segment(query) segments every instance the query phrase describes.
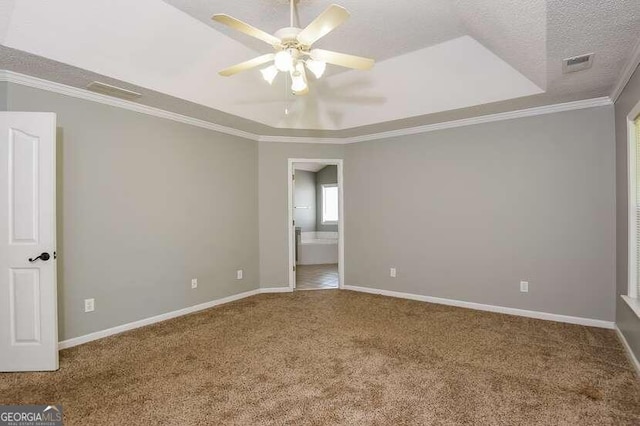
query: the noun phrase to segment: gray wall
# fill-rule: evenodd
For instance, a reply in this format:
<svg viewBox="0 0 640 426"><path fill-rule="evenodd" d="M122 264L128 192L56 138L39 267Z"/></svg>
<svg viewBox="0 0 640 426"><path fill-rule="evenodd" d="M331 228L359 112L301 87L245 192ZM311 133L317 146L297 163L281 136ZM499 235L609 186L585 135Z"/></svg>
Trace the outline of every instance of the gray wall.
<svg viewBox="0 0 640 426"><path fill-rule="evenodd" d="M322 225L322 185L329 184L337 184L338 181L337 176L337 165L330 165L325 167L316 173L316 181L317 189L316 187L317 205L317 215L316 219L317 227L317 231L332 232L338 232L338 225Z"/></svg>
<svg viewBox="0 0 640 426"><path fill-rule="evenodd" d="M58 116L58 229L60 309L60 336L65 339L260 287L284 287L288 286L287 158L344 158L346 284L363 286L613 321L615 306L615 176L613 108L604 107L479 125L351 145L264 143L255 142L99 104L16 85L7 85L10 110L57 112ZM618 203L619 269L626 270L626 213L626 199ZM619 306L618 321L633 345L638 346L638 321ZM619 111L640 92L637 75L616 105ZM82 300L96 297L96 312L84 314ZM625 169L618 168L618 195L625 194ZM522 278L530 281L530 294L520 294L517 285ZM199 278L199 289L192 291L188 283L193 276ZM235 281L235 269L245 270L245 280ZM398 268L398 278L388 278L388 267ZM625 151L618 138L618 162ZM619 293L627 284L618 282Z"/></svg>
<svg viewBox="0 0 640 426"><path fill-rule="evenodd" d="M307 207L305 208L294 208L294 214L295 226L301 228L301 231L316 231L316 173L311 171L295 170L295 177L294 206L299 207Z"/></svg>
<svg viewBox="0 0 640 426"><path fill-rule="evenodd" d="M615 105L616 147L616 159L617 179L616 183L617 211L617 298L616 322L619 328L624 335L636 356L640 358L640 320L636 315L619 295L627 294L628 288L628 211L627 148L628 142L626 117L640 100L640 72L638 68L632 78L618 99Z"/></svg>
<svg viewBox="0 0 640 426"><path fill-rule="evenodd" d="M258 151L256 142L96 103L16 85L9 85L9 105L11 110L56 112L58 119L58 247L60 339L66 339L257 288L259 283L258 236ZM84 298L96 298L96 311L91 313L83 313ZM198 290L190 290L190 278L199 278ZM235 280L235 270L244 268L244 280Z"/></svg>
<svg viewBox="0 0 640 426"><path fill-rule="evenodd" d="M287 190L288 158L340 159L344 157L345 145L323 144L289 143L261 143L258 148L259 156L259 205L260 255L260 285L265 288L274 287L288 287L288 235Z"/></svg>
<svg viewBox="0 0 640 426"><path fill-rule="evenodd" d="M347 284L502 306L612 321L615 315L615 164L613 107L602 107L498 122L390 139L347 145L345 161L345 280ZM529 280L529 293L519 293L520 280ZM389 267L397 267L397 279L389 278Z"/></svg>

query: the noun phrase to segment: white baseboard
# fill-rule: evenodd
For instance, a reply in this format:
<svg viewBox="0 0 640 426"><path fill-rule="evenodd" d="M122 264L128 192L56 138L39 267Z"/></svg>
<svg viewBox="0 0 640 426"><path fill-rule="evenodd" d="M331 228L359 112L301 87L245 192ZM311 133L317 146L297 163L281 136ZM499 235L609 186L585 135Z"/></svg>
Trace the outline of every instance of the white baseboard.
<svg viewBox="0 0 640 426"><path fill-rule="evenodd" d="M189 307L129 323L70 339L59 342L58 346L59 350L68 348L113 335L163 321L192 313L259 294L268 293L284 293L293 291L288 287L278 287L274 288L261 288L245 292Z"/></svg>
<svg viewBox="0 0 640 426"><path fill-rule="evenodd" d="M493 312L526 317L595 327L614 329L616 323L608 321L580 317L576 317L528 310L483 304L429 296L378 289L356 286L351 286L345 285L343 289L406 299L453 306L477 310Z"/></svg>
<svg viewBox="0 0 640 426"><path fill-rule="evenodd" d="M216 306L228 303L268 291L263 291L268 289L256 289L219 299L166 313L125 324L74 338L69 339L59 342L58 346L59 350L68 348L134 329L203 310Z"/></svg>
<svg viewBox="0 0 640 426"><path fill-rule="evenodd" d="M616 329L616 330L640 375L640 365L634 355L623 336L613 322L526 310L454 300L372 288L345 285L343 289L354 291L381 295L460 307L527 317L603 328ZM219 299L136 321L59 342L58 346L60 350L83 344L106 337L174 318L203 310L259 294L276 293L288 293L293 291L288 287L274 287L270 288L260 288Z"/></svg>
<svg viewBox="0 0 640 426"><path fill-rule="evenodd" d="M637 374L640 376L640 363L632 350L623 334L617 325L615 325L615 330L618 337L626 351L628 357L635 369Z"/></svg>

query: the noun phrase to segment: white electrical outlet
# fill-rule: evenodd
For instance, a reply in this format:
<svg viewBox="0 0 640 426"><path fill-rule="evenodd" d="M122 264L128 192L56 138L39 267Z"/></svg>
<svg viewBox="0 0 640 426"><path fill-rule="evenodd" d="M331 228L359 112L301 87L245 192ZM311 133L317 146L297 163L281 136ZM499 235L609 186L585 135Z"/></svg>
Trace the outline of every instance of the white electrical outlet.
<svg viewBox="0 0 640 426"><path fill-rule="evenodd" d="M85 312L93 312L95 309L95 301L92 297L91 299L85 299L84 302L84 306Z"/></svg>
<svg viewBox="0 0 640 426"><path fill-rule="evenodd" d="M198 287L198 282L197 278L195 278L191 280L191 288L194 289Z"/></svg>
<svg viewBox="0 0 640 426"><path fill-rule="evenodd" d="M525 293L528 292L528 288L529 284L527 281L521 281L520 284L520 291Z"/></svg>
<svg viewBox="0 0 640 426"><path fill-rule="evenodd" d="M239 280L243 279L243 270L237 270L237 279Z"/></svg>
<svg viewBox="0 0 640 426"><path fill-rule="evenodd" d="M390 277L396 278L395 277L397 276L396 269L397 268L390 268Z"/></svg>

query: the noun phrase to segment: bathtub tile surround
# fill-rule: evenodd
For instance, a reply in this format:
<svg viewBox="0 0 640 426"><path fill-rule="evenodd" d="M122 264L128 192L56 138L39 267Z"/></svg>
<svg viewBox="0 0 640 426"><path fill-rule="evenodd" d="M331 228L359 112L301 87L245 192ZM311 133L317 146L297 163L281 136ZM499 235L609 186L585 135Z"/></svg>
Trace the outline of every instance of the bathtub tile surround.
<svg viewBox="0 0 640 426"><path fill-rule="evenodd" d="M301 241L304 243L308 243L313 242L318 243L333 244L337 244L338 236L338 232L309 231L301 233Z"/></svg>
<svg viewBox="0 0 640 426"><path fill-rule="evenodd" d="M338 232L313 232L301 232L298 244L298 265L338 264Z"/></svg>

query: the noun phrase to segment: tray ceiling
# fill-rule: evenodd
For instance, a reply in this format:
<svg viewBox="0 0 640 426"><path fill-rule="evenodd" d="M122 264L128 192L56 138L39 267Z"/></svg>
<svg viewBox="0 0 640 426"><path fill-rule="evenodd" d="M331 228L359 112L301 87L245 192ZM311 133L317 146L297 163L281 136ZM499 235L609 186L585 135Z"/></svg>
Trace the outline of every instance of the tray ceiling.
<svg viewBox="0 0 640 426"><path fill-rule="evenodd" d="M360 0L335 1L350 10L352 18L320 42L317 47L376 58L377 64L370 72L350 71L334 67L320 80L311 82L311 94L300 98L288 95L282 78L269 87L255 70L227 78L216 75L218 70L269 51L269 47L244 35L234 33L209 20L214 13L226 13L272 33L288 24L288 3L283 0L223 1L187 0L97 0L89 2L81 0L4 1L0 8L0 42L11 55L0 55L0 67L59 81L56 72L24 63L55 63L57 71L65 67L100 76L129 88L137 88L154 99L153 94L163 95L166 109L200 108L196 115L218 115L246 130L266 134L334 133L392 129L459 115L455 112L492 110L540 105L608 95L627 61L640 34L640 1L442 0L375 2ZM593 69L564 76L561 71L562 58L590 52L596 53ZM303 27L332 2L316 0L301 0L297 5L297 18ZM81 86L79 77L76 83L67 79L66 84ZM32 59L21 58L21 51Z"/></svg>

